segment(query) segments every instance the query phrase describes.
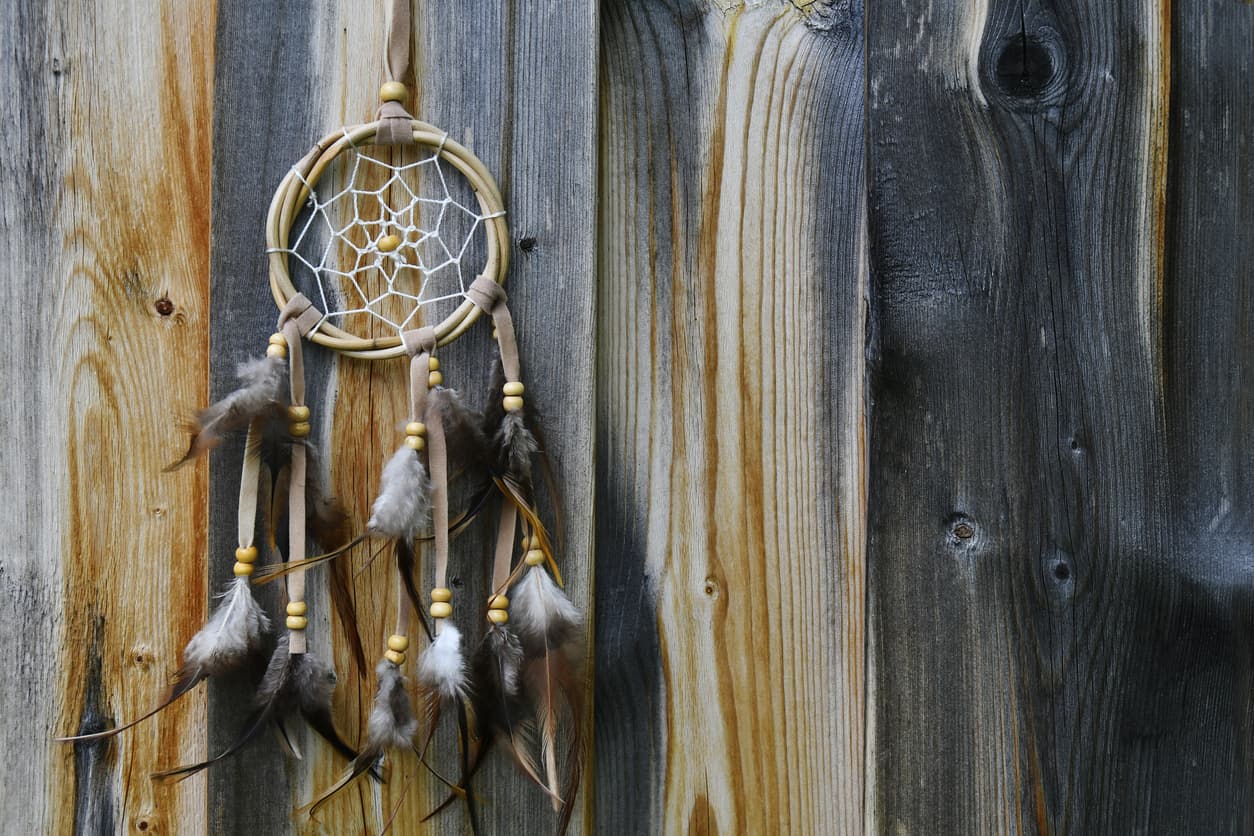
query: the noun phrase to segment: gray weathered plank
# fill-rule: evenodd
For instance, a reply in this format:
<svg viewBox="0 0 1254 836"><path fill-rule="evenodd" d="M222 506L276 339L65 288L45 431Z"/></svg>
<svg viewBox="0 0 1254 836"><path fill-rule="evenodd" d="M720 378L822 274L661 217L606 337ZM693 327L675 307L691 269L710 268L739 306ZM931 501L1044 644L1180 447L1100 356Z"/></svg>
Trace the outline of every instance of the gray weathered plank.
<svg viewBox="0 0 1254 836"><path fill-rule="evenodd" d="M809 3L804 13L789 3L604 3L602 25L598 369L596 824L605 833L767 833L785 824L794 832L847 833L861 829L863 724L863 478L862 417L864 289L862 24L860 3Z"/></svg>
<svg viewBox="0 0 1254 836"><path fill-rule="evenodd" d="M1236 197L1249 178L1235 162L1220 171L1237 207L1219 228L1198 234L1210 178L1195 162L1208 142L1227 143L1248 120L1248 89L1236 81L1250 24L1249 7L1140 3L963 4L912 2L873 9L869 34L872 293L875 330L869 519L873 650L873 828L908 831L1248 832L1248 643L1227 603L1248 577L1249 512L1222 517L1235 539L1196 536L1229 501L1248 505L1249 444L1223 403L1248 413L1248 383L1230 392L1222 386L1248 366L1248 272L1229 245L1250 208ZM1209 55L1222 72L1197 75Z"/></svg>

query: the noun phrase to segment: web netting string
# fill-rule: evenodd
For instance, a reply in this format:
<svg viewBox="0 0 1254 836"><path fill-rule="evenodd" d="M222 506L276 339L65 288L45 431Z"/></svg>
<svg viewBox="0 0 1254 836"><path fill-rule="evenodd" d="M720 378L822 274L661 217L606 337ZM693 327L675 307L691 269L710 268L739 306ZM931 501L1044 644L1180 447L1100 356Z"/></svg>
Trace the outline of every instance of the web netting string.
<svg viewBox="0 0 1254 836"><path fill-rule="evenodd" d="M504 213L485 214L453 195L442 159L443 142L415 160L391 164L380 156L388 152L376 146L369 151L351 145L337 162L337 171L314 185L297 169L292 172L309 195L294 227L295 234L289 246L266 250L286 254L299 267L307 292L323 312L323 320L342 327L344 317L364 313L399 335L416 326L420 309L448 302L456 304L467 298L468 287L482 265L483 254L474 244L485 222Z"/></svg>

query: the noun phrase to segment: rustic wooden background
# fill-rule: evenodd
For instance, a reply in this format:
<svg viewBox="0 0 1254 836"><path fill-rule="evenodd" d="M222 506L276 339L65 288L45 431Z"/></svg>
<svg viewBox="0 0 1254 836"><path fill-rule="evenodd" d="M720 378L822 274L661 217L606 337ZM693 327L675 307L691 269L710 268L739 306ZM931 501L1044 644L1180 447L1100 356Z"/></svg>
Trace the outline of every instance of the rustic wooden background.
<svg viewBox="0 0 1254 836"><path fill-rule="evenodd" d="M516 246L511 276L531 394L549 407L552 443L566 488L566 558L574 594L596 616L589 649L596 668L589 768L575 829L603 833L1252 833L1254 818L1254 5L1238 0L1075 2L975 0L603 0L450 4L416 5L417 111L472 147L501 178ZM179 450L178 416L228 387L231 372L272 330L260 225L274 184L319 135L373 113L384 2L13 0L0 6L0 318L10 343L0 355L0 470L7 488L0 524L12 539L0 555L0 831L29 833L374 832L400 787L363 784L310 823L294 826L290 813L340 768L317 744L296 764L270 746L173 788L151 783L152 769L215 752L230 736L225 707L242 692L218 684L109 744L68 748L51 737L119 722L149 705L229 570L238 453L170 476L159 471ZM363 519L403 404L400 367L322 358L310 370L336 486ZM541 797L498 762L487 832L549 832L554 818ZM337 719L357 735L372 692L340 649ZM368 633L382 632L392 605L383 574L362 576L357 591ZM396 832L415 832L438 788L420 783L408 796ZM463 340L447 356L453 369L485 362L487 341ZM315 640L338 640L315 597ZM430 831L465 832L461 812L449 812Z"/></svg>

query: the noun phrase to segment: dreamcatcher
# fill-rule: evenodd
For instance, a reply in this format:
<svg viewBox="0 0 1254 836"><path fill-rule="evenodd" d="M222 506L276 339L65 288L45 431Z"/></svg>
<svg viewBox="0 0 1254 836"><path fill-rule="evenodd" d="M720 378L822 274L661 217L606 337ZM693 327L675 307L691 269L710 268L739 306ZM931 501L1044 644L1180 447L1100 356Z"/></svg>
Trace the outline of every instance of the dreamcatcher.
<svg viewBox="0 0 1254 836"><path fill-rule="evenodd" d="M265 223L271 286L280 314L264 356L239 368L240 387L197 415L187 452L172 470L207 453L234 432L246 435L233 575L207 623L184 648L181 668L165 698L154 710L118 729L65 739L85 742L115 734L155 714L207 678L253 667L263 671L238 740L206 761L157 772L156 779L182 779L229 757L270 726L295 750L289 724L301 718L349 761L343 776L307 807L312 812L366 772L379 777L381 760L409 751L448 787L448 803L462 798L475 822L471 779L491 748L500 745L553 802L565 830L578 781L582 682L576 676L578 612L562 591L551 539L537 506L532 465L543 464L534 414L525 400L515 333L504 289L509 241L500 190L478 157L442 132L405 112L410 32L408 3L394 3L378 121L340 130L321 141L289 171L274 195ZM349 515L319 484L302 361L306 340L362 361L409 357L408 419L396 450L383 465L379 491L363 532L354 536ZM398 616L384 643L365 740L354 748L336 731L330 707L336 676L307 640L306 573L324 564L331 599L363 671L367 667L353 606L350 557L360 544L390 555L396 577ZM444 381L438 350L466 332L483 314L489 318L498 349L485 411L475 412ZM454 535L488 517L497 523L490 585L478 598L452 594L449 575ZM281 632L251 594L254 583L282 580L287 596ZM431 740L441 724L458 728L459 760L449 767L432 763ZM451 619L455 605L480 609L484 619L477 635L463 636ZM262 567L255 523L262 504L270 542L282 560ZM450 480L468 483L466 508L450 509ZM363 318L380 324L386 335L364 338L348 329ZM470 200L453 196L459 178L473 190ZM440 306L453 309L434 325L422 324ZM424 644L413 663L413 685L406 673L417 639ZM310 294L298 291L292 275L299 273ZM310 540L322 553L307 558Z"/></svg>

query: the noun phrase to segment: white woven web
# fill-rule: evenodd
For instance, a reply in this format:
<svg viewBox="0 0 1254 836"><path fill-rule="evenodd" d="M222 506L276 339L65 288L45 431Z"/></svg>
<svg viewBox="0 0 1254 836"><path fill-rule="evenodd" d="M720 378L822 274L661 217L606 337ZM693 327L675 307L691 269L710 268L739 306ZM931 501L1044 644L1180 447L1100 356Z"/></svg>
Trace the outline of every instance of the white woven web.
<svg viewBox="0 0 1254 836"><path fill-rule="evenodd" d="M287 253L293 282L324 311L323 320L344 328L344 318L354 314L366 314L398 333L416 327L415 316L425 307L460 303L485 260L483 237L477 234L491 215L480 214L468 184L440 160L440 149L421 148L416 160L414 148L392 149L399 161L387 163L388 148L346 148L313 189L297 171L296 175L310 192L306 205L294 222L289 247L272 250ZM400 245L388 251L397 238Z"/></svg>

